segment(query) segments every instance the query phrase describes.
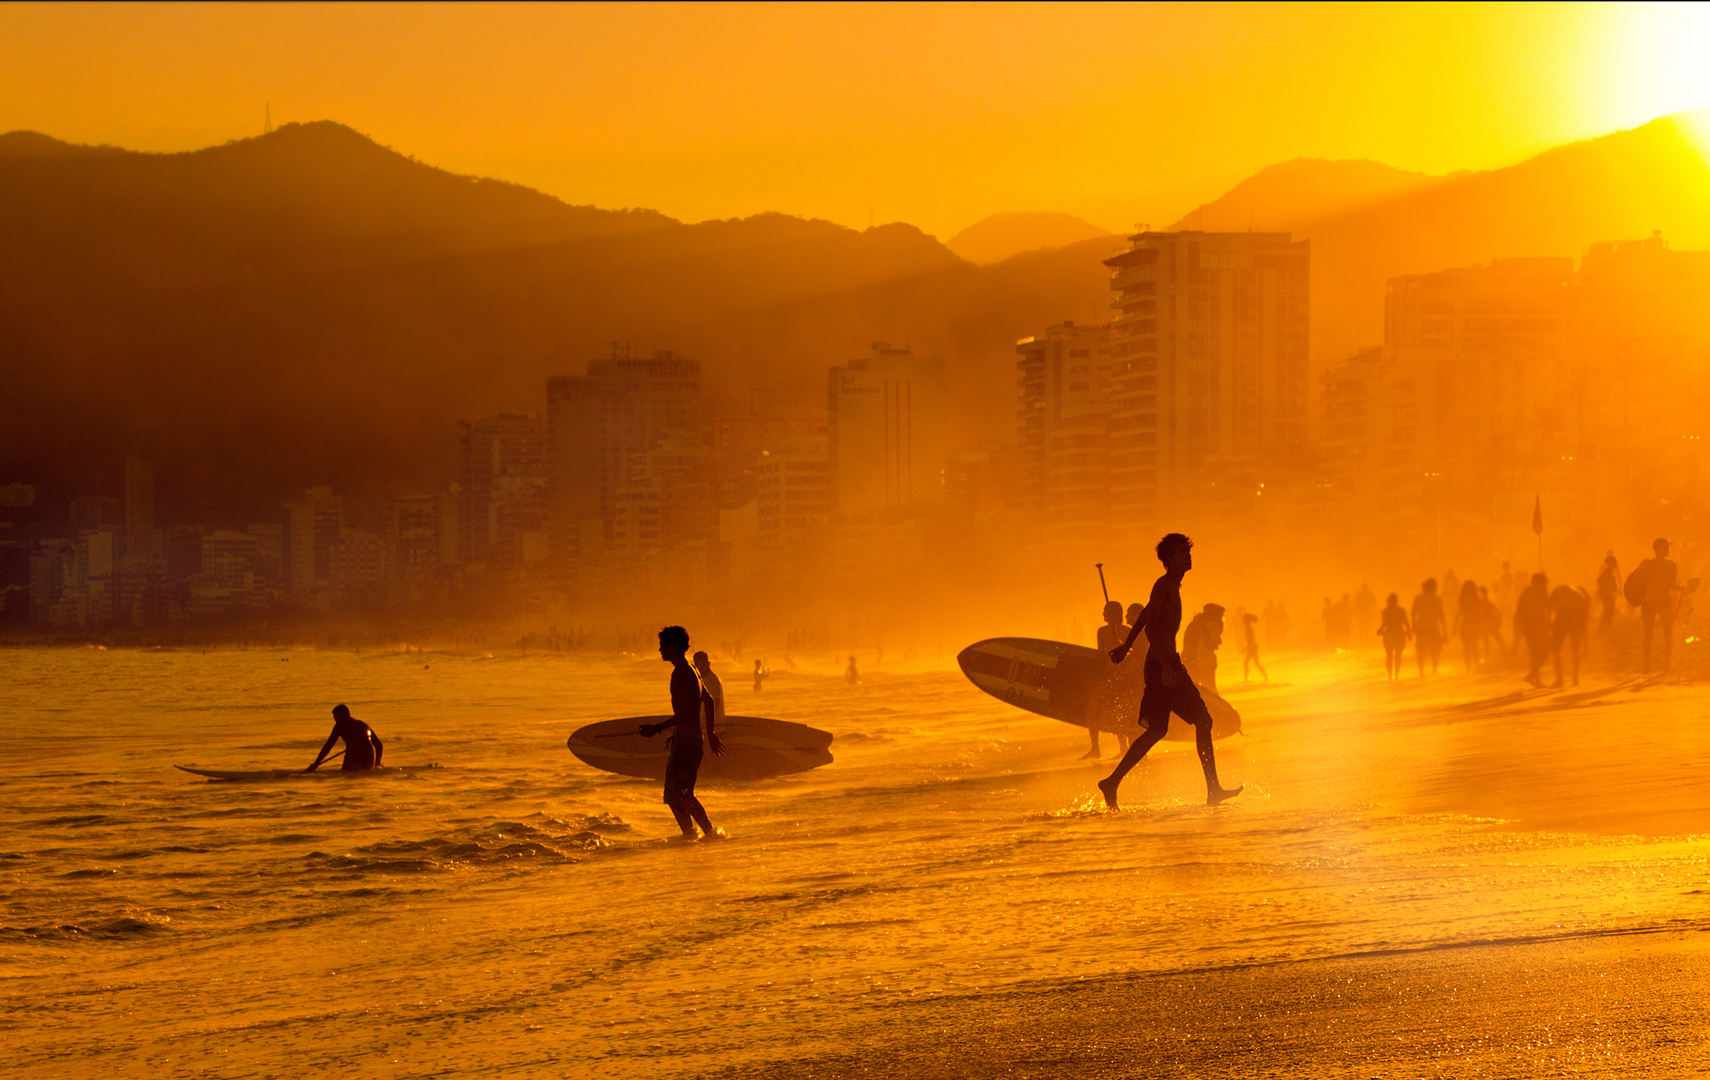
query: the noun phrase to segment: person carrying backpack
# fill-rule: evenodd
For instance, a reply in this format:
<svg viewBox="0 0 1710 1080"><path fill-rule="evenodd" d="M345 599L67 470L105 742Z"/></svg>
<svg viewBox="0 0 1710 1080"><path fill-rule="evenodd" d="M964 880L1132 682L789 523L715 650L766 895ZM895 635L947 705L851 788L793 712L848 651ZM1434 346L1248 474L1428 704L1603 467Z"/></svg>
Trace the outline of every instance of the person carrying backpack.
<svg viewBox="0 0 1710 1080"><path fill-rule="evenodd" d="M1624 595L1629 604L1639 609L1642 615L1644 672L1649 674L1653 636L1660 622L1661 638L1662 670L1666 670L1671 662L1673 626L1677 594L1683 592L1678 583L1678 565L1669 558L1670 546L1668 539L1660 538L1653 542L1654 557L1641 562L1628 577L1624 586Z"/></svg>

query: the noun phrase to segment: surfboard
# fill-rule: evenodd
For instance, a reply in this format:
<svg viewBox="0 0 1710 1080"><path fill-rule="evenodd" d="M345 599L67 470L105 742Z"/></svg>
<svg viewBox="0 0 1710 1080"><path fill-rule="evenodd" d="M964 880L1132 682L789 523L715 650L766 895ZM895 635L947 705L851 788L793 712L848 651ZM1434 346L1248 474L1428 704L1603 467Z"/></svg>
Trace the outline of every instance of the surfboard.
<svg viewBox="0 0 1710 1080"><path fill-rule="evenodd" d="M750 781L810 770L831 762L832 734L797 723L756 717L728 716L717 725L724 752L721 756L705 751L698 776L700 780ZM663 781L667 761L669 731L645 739L636 730L642 725L670 721L670 716L641 716L604 721L581 728L568 738L567 747L578 759L592 767L617 774Z"/></svg>
<svg viewBox="0 0 1710 1080"><path fill-rule="evenodd" d="M203 769L180 765L174 767L183 771L213 780L234 781L254 781L325 778L331 776L367 776L379 774L394 775L420 772L441 768L436 764L406 767L380 767L372 769L345 771L335 765L311 773L298 769L240 771Z"/></svg>
<svg viewBox="0 0 1710 1080"><path fill-rule="evenodd" d="M1019 638L992 638L968 646L956 657L963 672L978 688L1022 709L1084 727L1132 736L1138 729L1137 720L1143 687L1143 653L1137 647L1121 665L1115 665L1093 648L1041 639ZM1241 731L1241 717L1231 704L1202 685L1199 690L1213 719L1212 738L1222 739ZM1191 725L1173 716L1166 739L1192 742L1196 733Z"/></svg>

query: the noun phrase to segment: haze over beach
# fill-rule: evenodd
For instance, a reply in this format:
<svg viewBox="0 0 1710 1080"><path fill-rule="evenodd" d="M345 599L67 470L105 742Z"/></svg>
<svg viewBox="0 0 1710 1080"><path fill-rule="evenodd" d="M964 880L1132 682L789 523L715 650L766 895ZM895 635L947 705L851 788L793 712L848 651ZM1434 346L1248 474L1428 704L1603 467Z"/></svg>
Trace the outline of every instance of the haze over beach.
<svg viewBox="0 0 1710 1080"><path fill-rule="evenodd" d="M1710 499L1700 461L1710 382L1710 5L66 6L0 7L0 716L0 1026L7 1076L929 1077L1698 1075L1710 1070L1702 1012L1707 866Z"/></svg>

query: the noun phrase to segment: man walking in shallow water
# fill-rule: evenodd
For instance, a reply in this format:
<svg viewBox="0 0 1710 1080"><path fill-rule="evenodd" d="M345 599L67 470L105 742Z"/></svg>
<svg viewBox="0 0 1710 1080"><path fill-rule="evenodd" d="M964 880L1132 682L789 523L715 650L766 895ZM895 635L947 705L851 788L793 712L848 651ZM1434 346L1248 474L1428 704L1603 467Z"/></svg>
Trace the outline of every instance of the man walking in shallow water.
<svg viewBox="0 0 1710 1080"><path fill-rule="evenodd" d="M1244 788L1222 789L1218 779L1212 742L1212 719L1200 693L1188 675L1176 648L1176 637L1182 620L1181 581L1192 565L1192 541L1181 533L1167 534L1155 549L1167 572L1156 581L1142 619L1134 624L1125 642L1110 653L1113 662L1121 663L1143 628L1150 644L1144 665L1144 687L1138 720L1146 731L1132 743L1110 776L1098 784L1109 809L1118 808L1117 790L1123 778L1167 732L1170 714L1175 713L1196 727L1196 743L1207 786L1207 804L1216 804L1238 795Z"/></svg>
<svg viewBox="0 0 1710 1080"><path fill-rule="evenodd" d="M701 719L705 714L707 742L715 754L723 754L723 748L716 731L715 703L687 660L689 634L682 626L668 626L658 633L660 657L674 667L670 683L673 718L663 723L642 725L638 733L648 738L668 728L676 728L669 742L669 755L665 774L663 800L671 810L685 838L695 839L697 823L706 838L718 836L694 790L703 754Z"/></svg>

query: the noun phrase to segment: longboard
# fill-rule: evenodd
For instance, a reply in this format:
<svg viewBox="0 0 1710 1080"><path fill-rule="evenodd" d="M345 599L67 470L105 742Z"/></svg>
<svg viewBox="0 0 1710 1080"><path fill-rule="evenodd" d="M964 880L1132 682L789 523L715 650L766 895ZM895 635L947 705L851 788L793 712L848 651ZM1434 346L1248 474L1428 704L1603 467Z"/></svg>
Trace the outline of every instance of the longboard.
<svg viewBox="0 0 1710 1080"><path fill-rule="evenodd" d="M310 773L300 769L238 771L203 769L179 765L174 768L213 780L234 781L257 781L320 778L331 776L353 776L383 774L391 775L421 772L441 768L436 764L403 767L379 767L371 769L345 771L335 766Z"/></svg>
<svg viewBox="0 0 1710 1080"><path fill-rule="evenodd" d="M807 771L832 762L832 734L797 723L755 717L728 716L716 727L725 752L718 756L706 748L698 775L700 779L748 781ZM580 728L566 740L569 750L586 765L616 774L663 781L667 761L669 731L647 738L637 732L640 725L670 721L670 716L641 716L605 721Z"/></svg>
<svg viewBox="0 0 1710 1080"><path fill-rule="evenodd" d="M994 637L968 646L956 658L964 674L983 691L1028 711L1084 727L1131 736L1138 730L1137 720L1143 687L1143 651L1137 646L1120 666L1111 663L1108 657L1089 647L1040 639ZM1212 737L1220 740L1241 731L1241 718L1232 705L1202 685L1199 689L1213 720ZM1173 716L1166 738L1177 741L1192 741L1195 737L1193 726Z"/></svg>

